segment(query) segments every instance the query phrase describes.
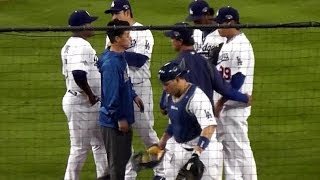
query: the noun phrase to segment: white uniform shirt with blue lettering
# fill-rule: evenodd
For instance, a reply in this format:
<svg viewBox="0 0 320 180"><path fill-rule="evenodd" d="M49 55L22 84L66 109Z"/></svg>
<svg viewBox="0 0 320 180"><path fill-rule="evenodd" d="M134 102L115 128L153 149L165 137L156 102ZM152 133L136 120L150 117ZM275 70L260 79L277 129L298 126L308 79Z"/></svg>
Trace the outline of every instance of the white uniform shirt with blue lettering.
<svg viewBox="0 0 320 180"><path fill-rule="evenodd" d="M247 38L244 33L240 33L228 41L225 41L223 45L219 54L219 59L216 66L223 76L224 79L228 82L230 82L233 75L240 72L245 76L245 80L239 91L243 93L252 94L253 87L254 67L255 60L254 55L253 49L251 44ZM239 107L244 107L247 105L244 103L228 100L225 104L226 106ZM214 99L218 99L221 97L217 92ZM250 115L250 107L248 107L249 111L248 112Z"/></svg>
<svg viewBox="0 0 320 180"><path fill-rule="evenodd" d="M101 83L100 79L100 74L97 68L96 63L98 59L96 55L96 51L92 47L89 42L79 37L70 37L64 46L61 51L62 65L62 73L65 77L66 81L66 86L67 90L69 90L81 92L83 90L75 83L72 72L74 70L81 70L87 72L87 81L92 90L95 95L100 95L101 90L100 89Z"/></svg>
<svg viewBox="0 0 320 180"><path fill-rule="evenodd" d="M210 33L205 37L203 37L203 33L201 30L197 29L195 29L193 34L195 43L194 46L195 51L201 54L205 54L209 52L212 48L217 47L219 44L224 42L225 40L225 38L220 36L218 30L216 30ZM208 58L207 54L203 56L206 58Z"/></svg>

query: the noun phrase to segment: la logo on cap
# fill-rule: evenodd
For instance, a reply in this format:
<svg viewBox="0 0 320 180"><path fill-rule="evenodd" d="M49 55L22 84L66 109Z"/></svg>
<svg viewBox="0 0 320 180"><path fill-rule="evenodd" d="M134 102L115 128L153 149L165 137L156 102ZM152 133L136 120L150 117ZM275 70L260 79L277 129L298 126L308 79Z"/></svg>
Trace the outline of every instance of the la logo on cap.
<svg viewBox="0 0 320 180"><path fill-rule="evenodd" d="M202 10L202 12L207 12L208 11L208 7L204 7Z"/></svg>
<svg viewBox="0 0 320 180"><path fill-rule="evenodd" d="M180 35L180 33L176 31L173 32L175 37L181 36Z"/></svg>
<svg viewBox="0 0 320 180"><path fill-rule="evenodd" d="M129 5L126 4L124 5L123 6L124 9L129 9Z"/></svg>
<svg viewBox="0 0 320 180"><path fill-rule="evenodd" d="M114 0L111 5L111 7L114 7L115 5Z"/></svg>
<svg viewBox="0 0 320 180"><path fill-rule="evenodd" d="M189 10L189 14L192 15L193 15L193 12L191 8Z"/></svg>
<svg viewBox="0 0 320 180"><path fill-rule="evenodd" d="M233 16L229 14L229 15L224 16L227 17L225 18L229 20L233 19Z"/></svg>

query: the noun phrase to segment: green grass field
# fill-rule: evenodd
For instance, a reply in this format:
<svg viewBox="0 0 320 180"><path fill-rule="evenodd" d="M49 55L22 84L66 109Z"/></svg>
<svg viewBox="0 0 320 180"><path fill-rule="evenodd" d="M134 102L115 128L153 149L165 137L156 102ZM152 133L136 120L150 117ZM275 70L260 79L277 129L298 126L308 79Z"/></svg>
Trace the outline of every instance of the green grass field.
<svg viewBox="0 0 320 180"><path fill-rule="evenodd" d="M320 125L319 121L320 97L319 73L320 63L320 28L306 28L294 29L245 29L244 31L252 42L256 58L253 113L249 120L249 131L252 145L258 168L259 180L291 180L295 179L314 180L320 179L319 165L320 157ZM65 85L61 73L60 50L68 37L69 33L56 33L52 32L40 33L0 33L0 156L0 180L62 179L64 174L69 151L69 137L66 120L61 107L62 97L65 91ZM57 1L51 0L42 1L38 0L0 0L0 27L35 26L66 26L69 14L76 9L87 9L91 14L100 16L94 26L104 26L110 17L103 14L104 10L110 5L111 1L101 0L88 1L80 0ZM309 21L319 21L320 13L320 1L316 0L303 1L299 0L258 0L238 1L209 1L212 6L216 8L225 5L231 5L239 9L242 23L279 23ZM138 21L146 25L170 25L179 21L183 21L187 14L187 6L190 0L147 0L143 1L131 0L134 15ZM159 84L156 78L158 67L175 56L171 48L169 40L163 36L161 31L153 31L155 38L155 44L152 62L152 67L155 107L155 126L160 137L167 122L159 113L157 106L160 92ZM95 178L95 169L91 154L83 169L81 177L86 180ZM99 54L104 50L104 32L99 32L90 41ZM139 179L150 179L151 172L147 171L140 174ZM138 150L143 148L140 141L135 141L135 146Z"/></svg>

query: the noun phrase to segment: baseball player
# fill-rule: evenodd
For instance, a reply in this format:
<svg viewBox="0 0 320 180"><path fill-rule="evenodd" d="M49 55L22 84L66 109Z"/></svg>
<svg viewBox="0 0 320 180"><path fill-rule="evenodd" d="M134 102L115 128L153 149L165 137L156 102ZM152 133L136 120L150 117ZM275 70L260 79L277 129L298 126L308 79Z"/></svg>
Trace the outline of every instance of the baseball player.
<svg viewBox="0 0 320 180"><path fill-rule="evenodd" d="M222 94L227 98L246 103L248 104L249 98L245 95L232 88L230 84L224 82L222 78L219 73L215 67L211 68L211 67L205 58L196 52L195 51L193 45L194 41L192 37L192 29L182 28L165 32L165 36L172 38L172 45L175 50L179 52L179 54L175 62L179 63L183 60L189 73L184 76L188 81L198 86L208 96L211 103L213 106L213 90L215 90ZM216 179L222 179L222 168L223 166L222 147L221 143L214 138L212 138L212 145L216 147L217 150L215 154L216 172L218 172ZM175 23L178 25L188 26L188 23ZM162 96L162 109L166 109L163 103L164 100ZM216 134L213 135L216 136Z"/></svg>
<svg viewBox="0 0 320 180"><path fill-rule="evenodd" d="M226 180L256 180L257 178L256 166L248 135L248 124L247 120L251 113L251 107L246 104L229 100L217 96L218 101L215 107L216 114L220 114L220 118L218 121L218 134L222 141L224 148L224 169ZM220 36L226 37L226 39L219 54L219 58L217 64L217 68L225 80L231 83L232 87L243 93L252 94L253 86L254 64L254 54L251 44L243 32L242 32L237 28L228 28L226 29L219 29ZM239 14L237 10L229 6L219 9L215 21L220 24L239 24Z"/></svg>
<svg viewBox="0 0 320 180"><path fill-rule="evenodd" d="M162 83L163 89L169 95L167 99L169 123L159 143L159 147L163 149L167 147L167 153L173 154L171 157L165 156L164 163L166 179L176 179L179 173L179 178L184 176L186 171L190 171L195 175L196 179L216 179L217 173L214 160L216 152L216 147L211 143L216 126L216 122L212 112L213 112L210 100L202 90L196 86L186 81L184 76L187 72L183 66L183 61L179 64L172 62L168 63L159 69L159 78ZM166 144L171 137L174 139L170 141L170 144Z"/></svg>
<svg viewBox="0 0 320 180"><path fill-rule="evenodd" d="M126 165L130 159L132 146L132 130L131 126L134 122L134 112L133 101L137 104L140 110L143 111L143 104L140 98L136 94L132 88L130 77L129 79L128 65L125 59L124 50L130 46L130 36L128 30L120 29L116 30L110 29L112 30L107 30L107 34L110 38L111 42L111 48L105 50L98 62L98 67L101 74L101 80L102 94L99 121L102 128L103 137L108 157L108 161L110 165L110 180L123 180L125 177ZM108 26L129 26L129 22L116 19L108 23Z"/></svg>
<svg viewBox="0 0 320 180"><path fill-rule="evenodd" d="M190 3L188 7L189 14L186 19L186 21L191 21L196 25L208 25L213 24L213 21L214 9L210 7L208 3L206 1L202 0L195 0ZM204 29L194 29L194 33L193 34L195 43L194 44L194 48L197 52L200 51L203 45L205 38L212 30Z"/></svg>
<svg viewBox="0 0 320 180"><path fill-rule="evenodd" d="M130 31L131 41L131 46L127 49L125 54L127 62L129 66L129 73L132 80L133 87L137 95L141 97L144 103L145 107L144 114L139 111L137 106L135 106L135 122L133 126L137 131L143 142L147 147L149 147L154 144L157 144L159 140L157 136L156 132L153 128L154 124L153 105L153 93L151 84L150 80L151 74L149 69L150 67L150 63L154 42L153 36L150 30L146 30L142 31ZM135 21L131 7L130 3L126 0L114 0L111 5L109 9L104 12L107 14L111 14L113 19L117 19L127 21L129 22L131 26L141 26L143 25ZM137 175L133 170L132 163L130 160L127 166L126 179L135 179ZM163 168L161 164L154 169L154 180L163 179L164 173ZM106 39L106 48L108 48L110 42L107 36Z"/></svg>
<svg viewBox="0 0 320 180"><path fill-rule="evenodd" d="M195 42L194 46L196 51L201 54L209 60L215 62L210 62L216 65L216 62L218 54L223 42L224 42L225 38L221 37L217 29L195 29L193 34ZM198 0L191 2L189 6L189 14L186 19L188 21L192 21L196 25L206 25L215 24L214 18L213 17L214 13L214 9L211 7L209 5L206 1L202 0ZM218 48L218 52L214 54L214 52L216 48ZM210 58L214 58L214 60L212 59Z"/></svg>
<svg viewBox="0 0 320 180"><path fill-rule="evenodd" d="M213 89L223 95L226 99L230 99L241 102L245 103L249 103L250 99L248 95L243 94L232 88L230 84L224 82L222 78L216 68L211 68L211 67L205 58L200 55L195 51L193 46L194 40L192 37L193 30L185 27L190 25L186 23L178 23L174 24L177 26L179 25L184 27L180 28L176 28L175 30L167 31L165 32L165 36L170 37L172 41L172 48L179 52L178 57L173 61L177 61L178 64L180 61L184 61L186 65L186 69L190 72L186 76L187 81L193 83L201 88L206 94L209 98L209 99L213 104Z"/></svg>
<svg viewBox="0 0 320 180"><path fill-rule="evenodd" d="M81 31L73 31L72 35L61 50L62 66L62 72L66 80L66 88L67 90L63 98L63 109L68 119L68 123L70 135L70 140L71 144L70 153L64 179L67 180L78 180L80 172L86 159L88 152L92 149L96 166L97 176L98 179L104 179L107 175L107 157L100 130L97 122L98 118L98 112L100 104L98 96L100 95L100 75L96 66L97 57L96 56L96 52L87 40L89 38L93 35L93 31L85 30ZM84 10L77 10L72 13L69 18L69 26L80 26L91 27L91 23L99 17L94 16L90 16L88 12Z"/></svg>

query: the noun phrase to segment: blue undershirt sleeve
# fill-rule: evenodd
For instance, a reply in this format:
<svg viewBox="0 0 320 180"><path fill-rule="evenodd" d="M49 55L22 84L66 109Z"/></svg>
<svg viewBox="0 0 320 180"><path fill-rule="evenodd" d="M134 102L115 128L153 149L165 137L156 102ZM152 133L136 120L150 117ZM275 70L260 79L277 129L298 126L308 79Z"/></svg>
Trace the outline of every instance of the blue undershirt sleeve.
<svg viewBox="0 0 320 180"><path fill-rule="evenodd" d="M168 135L173 136L173 125L171 124L170 123L167 127L166 131L165 131Z"/></svg>
<svg viewBox="0 0 320 180"><path fill-rule="evenodd" d="M222 78L220 74L216 68L212 68L213 72L214 79L213 82L214 86L214 90L223 96L224 96L224 98L236 101L247 103L248 101L248 97L244 94L238 91L239 89L235 89L231 84L227 82ZM235 84L238 88L239 84L241 83L237 82ZM241 86L239 87L240 88Z"/></svg>
<svg viewBox="0 0 320 180"><path fill-rule="evenodd" d="M138 53L130 52L125 52L125 56L128 64L128 66L132 66L137 67L139 68L143 66L149 58L146 56Z"/></svg>
<svg viewBox="0 0 320 180"><path fill-rule="evenodd" d="M167 103L167 95L165 91L163 91L162 94L160 101L160 108L164 110L166 109Z"/></svg>
<svg viewBox="0 0 320 180"><path fill-rule="evenodd" d="M80 81L84 81L85 80L86 81L87 80L86 73L85 71L81 70L73 70L72 72L74 79L76 83Z"/></svg>
<svg viewBox="0 0 320 180"><path fill-rule="evenodd" d="M232 76L231 83L231 87L232 85L233 89L239 90L243 84L245 79L245 76L240 72L236 73L236 74Z"/></svg>

